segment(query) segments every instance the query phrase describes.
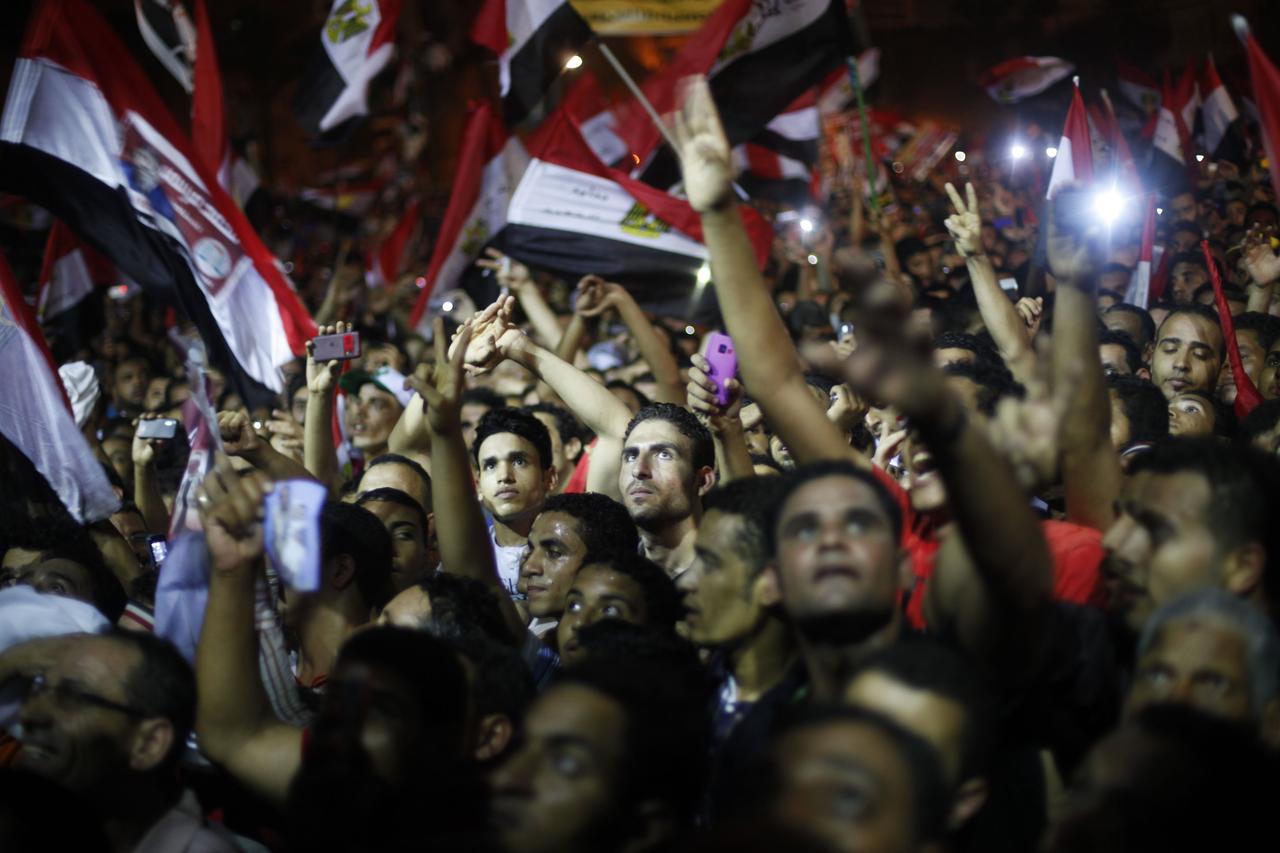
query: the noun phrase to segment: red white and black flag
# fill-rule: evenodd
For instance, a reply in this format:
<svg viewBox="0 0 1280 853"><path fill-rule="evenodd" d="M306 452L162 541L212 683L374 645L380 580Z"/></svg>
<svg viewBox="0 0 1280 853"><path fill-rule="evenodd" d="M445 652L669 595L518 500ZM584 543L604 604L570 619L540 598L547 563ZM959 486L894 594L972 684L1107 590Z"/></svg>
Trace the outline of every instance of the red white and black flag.
<svg viewBox="0 0 1280 853"><path fill-rule="evenodd" d="M98 460L76 424L63 385L37 322L26 302L4 256L0 254L0 374L5 377L4 401L0 408L0 434L33 464L76 520L85 523L107 518L120 504Z"/></svg>
<svg viewBox="0 0 1280 853"><path fill-rule="evenodd" d="M392 231L380 244L369 260L367 278L371 285L392 286L403 270L407 260L406 254L420 223L422 202L420 198L415 198L406 205L401 218Z"/></svg>
<svg viewBox="0 0 1280 853"><path fill-rule="evenodd" d="M813 201L815 178L814 171L818 163L821 126L816 91L811 90L768 123L764 129L749 141L733 149L734 166L739 175L739 183L749 195L798 206Z"/></svg>
<svg viewBox="0 0 1280 853"><path fill-rule="evenodd" d="M1201 87L1203 98L1202 110L1204 137L1206 150L1214 160L1226 160L1242 166L1246 161L1246 146L1239 113L1230 95L1218 74L1213 58L1209 56L1206 62Z"/></svg>
<svg viewBox="0 0 1280 853"><path fill-rule="evenodd" d="M98 252L83 243L61 221L55 221L49 232L40 275L36 309L38 318L44 322L69 311L94 292L97 286L110 282L117 276L114 266Z"/></svg>
<svg viewBox="0 0 1280 853"><path fill-rule="evenodd" d="M1160 108L1162 98L1160 85L1149 75L1140 69L1121 60L1116 61L1119 92L1133 105L1139 107L1146 116L1152 115Z"/></svg>
<svg viewBox="0 0 1280 853"><path fill-rule="evenodd" d="M1263 51L1250 31L1247 23L1242 16L1234 15L1232 19L1233 27L1245 47L1253 93L1258 112L1259 127L1270 168L1275 193L1280 196L1280 72Z"/></svg>
<svg viewBox="0 0 1280 853"><path fill-rule="evenodd" d="M1124 302L1146 309L1150 301L1152 280L1153 262L1157 253L1154 243L1156 228L1156 198L1154 194L1149 194L1145 201L1144 221L1138 260L1125 294Z"/></svg>
<svg viewBox="0 0 1280 853"><path fill-rule="evenodd" d="M1189 159L1182 129L1181 104L1166 72L1162 88L1162 97L1156 120L1148 177L1150 187L1165 199L1190 189Z"/></svg>
<svg viewBox="0 0 1280 853"><path fill-rule="evenodd" d="M532 159L510 202L506 228L498 239L499 248L534 267L574 276L594 273L629 287L641 303L654 310L687 315L689 297L708 255L702 241L700 218L687 202L604 165L591 150L572 121L560 111L547 122L530 150ZM743 213L759 262L764 262L772 242L772 229L752 210Z"/></svg>
<svg viewBox="0 0 1280 853"><path fill-rule="evenodd" d="M508 126L520 124L532 113L567 62L593 35L591 28L567 0L486 0L475 20L471 32L473 41L490 49L499 57L499 76L504 118Z"/></svg>
<svg viewBox="0 0 1280 853"><path fill-rule="evenodd" d="M194 80L194 66L196 51L196 29L180 0L134 0L136 19L144 42L162 65L187 92L192 92Z"/></svg>
<svg viewBox="0 0 1280 853"><path fill-rule="evenodd" d="M0 127L0 188L26 197L48 208L89 244L101 251L126 275L162 300L179 304L199 330L214 364L225 370L248 400L283 389L279 367L300 354L315 328L305 308L245 218L195 152L142 72L96 10L83 0L42 0L36 7L14 69Z"/></svg>
<svg viewBox="0 0 1280 853"><path fill-rule="evenodd" d="M676 111L681 81L690 75L706 75L730 145L745 144L808 89L822 83L830 70L858 53L843 0L725 0L689 40L664 72L641 87L660 115ZM657 151L660 135L634 98L621 108L619 125L625 140L643 160L658 152L642 174L646 182L667 188L679 180L678 165L669 150Z"/></svg>
<svg viewBox="0 0 1280 853"><path fill-rule="evenodd" d="M367 97L370 83L389 63L394 53L396 29L403 0L333 0L330 12L320 33L320 46L314 53L295 94L293 108L297 118L315 142L328 144L342 141L368 113Z"/></svg>
<svg viewBox="0 0 1280 853"><path fill-rule="evenodd" d="M1003 104L1012 104L1041 93L1073 73L1075 66L1066 60L1056 57L1021 56L1003 62L983 72L979 81L991 98Z"/></svg>
<svg viewBox="0 0 1280 853"><path fill-rule="evenodd" d="M461 158L453 183L453 191L436 240L426 279L410 317L410 324L424 333L432 321L427 310L433 292L455 287L480 254L506 226L508 205L530 159L521 141L510 135L490 105L483 103L474 108L465 127L460 146Z"/></svg>
<svg viewBox="0 0 1280 853"><path fill-rule="evenodd" d="M1063 185L1071 183L1089 183L1093 177L1093 164L1092 145L1087 112L1078 86L1073 86L1073 93L1047 187L1046 198L1051 200Z"/></svg>

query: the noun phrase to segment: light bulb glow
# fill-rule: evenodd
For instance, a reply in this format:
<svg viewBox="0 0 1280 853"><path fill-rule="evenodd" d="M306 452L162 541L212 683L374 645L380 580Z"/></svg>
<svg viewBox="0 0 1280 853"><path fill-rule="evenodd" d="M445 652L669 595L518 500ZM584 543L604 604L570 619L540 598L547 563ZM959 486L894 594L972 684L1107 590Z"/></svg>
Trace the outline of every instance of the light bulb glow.
<svg viewBox="0 0 1280 853"><path fill-rule="evenodd" d="M581 67L583 65L583 61L580 55L574 54L568 58L563 67L567 70L574 70Z"/></svg>
<svg viewBox="0 0 1280 853"><path fill-rule="evenodd" d="M1027 156L1028 152L1025 146L1020 143L1012 143L1010 150L1010 157L1016 161L1024 158Z"/></svg>
<svg viewBox="0 0 1280 853"><path fill-rule="evenodd" d="M956 161L961 163L965 162L967 156L965 151L961 150L957 150L954 154L954 157Z"/></svg>
<svg viewBox="0 0 1280 853"><path fill-rule="evenodd" d="M1197 163L1203 162L1205 158L1205 155L1201 154L1196 154L1195 157Z"/></svg>
<svg viewBox="0 0 1280 853"><path fill-rule="evenodd" d="M447 313L452 311L454 307L453 302L449 301L445 301L441 307L443 311Z"/></svg>
<svg viewBox="0 0 1280 853"><path fill-rule="evenodd" d="M691 336L695 335L696 329L691 325L687 325L684 330L687 336Z"/></svg>
<svg viewBox="0 0 1280 853"><path fill-rule="evenodd" d="M808 233L813 231L814 223L809 219L801 219L799 222L799 226L802 231Z"/></svg>
<svg viewBox="0 0 1280 853"><path fill-rule="evenodd" d="M1045 148L1045 154L1047 158L1052 159L1056 158L1058 153L1058 149L1054 146L1050 146Z"/></svg>
<svg viewBox="0 0 1280 853"><path fill-rule="evenodd" d="M1124 210L1125 202L1123 198L1115 189L1111 188L1097 192L1094 196L1092 206L1094 212L1104 224L1110 226L1120 217Z"/></svg>

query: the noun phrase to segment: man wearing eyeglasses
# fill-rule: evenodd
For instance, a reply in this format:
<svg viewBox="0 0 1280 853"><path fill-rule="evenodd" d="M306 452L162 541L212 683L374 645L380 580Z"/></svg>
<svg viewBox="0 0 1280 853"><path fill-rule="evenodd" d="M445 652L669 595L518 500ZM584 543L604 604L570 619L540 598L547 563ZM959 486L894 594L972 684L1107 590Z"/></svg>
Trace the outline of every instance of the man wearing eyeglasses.
<svg viewBox="0 0 1280 853"><path fill-rule="evenodd" d="M0 687L25 687L17 718L21 748L15 766L48 779L93 804L105 836L116 851L230 851L235 849L222 834L204 825L193 798L184 798L174 770L194 720L195 684L191 668L171 644L150 634L118 631L103 635L75 634L30 641L0 653Z"/></svg>

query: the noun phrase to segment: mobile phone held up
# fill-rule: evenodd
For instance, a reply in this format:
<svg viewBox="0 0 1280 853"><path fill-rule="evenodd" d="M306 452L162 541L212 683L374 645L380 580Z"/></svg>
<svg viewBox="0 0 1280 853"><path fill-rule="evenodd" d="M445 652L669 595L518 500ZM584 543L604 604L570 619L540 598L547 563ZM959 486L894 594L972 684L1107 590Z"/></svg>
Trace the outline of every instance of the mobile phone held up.
<svg viewBox="0 0 1280 853"><path fill-rule="evenodd" d="M177 436L178 426L178 420L171 418L141 419L137 429L137 437L147 439L170 440Z"/></svg>
<svg viewBox="0 0 1280 853"><path fill-rule="evenodd" d="M729 394L726 383L737 375L737 363L733 342L729 336L717 332L708 336L705 357L710 367L710 378L717 388L716 400L719 405L724 407L729 401Z"/></svg>
<svg viewBox="0 0 1280 853"><path fill-rule="evenodd" d="M361 357L361 345L359 332L347 332L338 334L319 336L313 340L313 357L316 362L326 362L338 360L351 360Z"/></svg>

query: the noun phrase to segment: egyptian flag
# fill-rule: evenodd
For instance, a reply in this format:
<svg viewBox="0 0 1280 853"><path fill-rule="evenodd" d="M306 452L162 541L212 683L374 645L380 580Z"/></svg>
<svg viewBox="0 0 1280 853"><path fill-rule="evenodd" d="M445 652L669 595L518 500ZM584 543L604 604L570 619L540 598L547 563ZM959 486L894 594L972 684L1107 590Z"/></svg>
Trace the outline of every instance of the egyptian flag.
<svg viewBox="0 0 1280 853"><path fill-rule="evenodd" d="M94 292L97 285L110 282L117 276L114 266L98 252L83 243L60 221L56 221L48 234L40 276L37 303L37 315L43 323L73 308Z"/></svg>
<svg viewBox="0 0 1280 853"><path fill-rule="evenodd" d="M1051 200L1062 186L1072 182L1087 183L1093 179L1092 147L1087 112L1078 86L1073 86L1072 100L1067 115L1050 176L1045 198Z"/></svg>
<svg viewBox="0 0 1280 853"><path fill-rule="evenodd" d="M320 46L314 53L295 94L293 108L295 115L316 144L334 144L345 139L368 113L367 95L370 83L389 64L395 49L395 36L402 0L333 0L330 12L320 33Z"/></svg>
<svg viewBox="0 0 1280 853"><path fill-rule="evenodd" d="M986 70L980 75L979 82L993 99L1002 104L1012 104L1041 93L1056 83L1073 73L1075 66L1066 60L1056 57L1021 56L1006 61Z"/></svg>
<svg viewBox="0 0 1280 853"><path fill-rule="evenodd" d="M1088 113L1091 137L1094 144L1095 166L1097 163L1099 150L1104 150L1107 156L1106 160L1112 183L1125 186L1127 192L1134 192L1142 185L1129 148L1112 108L1112 104L1103 90L1104 102L1100 108L1097 104L1088 104Z"/></svg>
<svg viewBox="0 0 1280 853"><path fill-rule="evenodd" d="M26 302L4 256L0 254L0 375L5 376L5 392L0 399L0 434L40 472L77 522L88 523L109 517L120 505L95 454L78 428L54 362L36 320Z"/></svg>
<svg viewBox="0 0 1280 853"><path fill-rule="evenodd" d="M432 323L427 311L432 292L456 287L480 253L507 225L507 210L514 191L528 163L528 155L520 140L510 135L490 105L484 102L472 109L460 145L461 158L453 181L453 191L438 234L425 280L410 317L410 325L424 332Z"/></svg>
<svg viewBox="0 0 1280 853"><path fill-rule="evenodd" d="M1148 306L1150 298L1156 224L1156 196L1152 194L1148 195L1138 261L1125 294L1124 301L1129 304L1135 305L1145 310Z"/></svg>
<svg viewBox="0 0 1280 853"><path fill-rule="evenodd" d="M593 35L591 28L567 0L486 0L472 26L471 39L499 56L500 89L505 122L509 126L518 125L528 118L564 68L565 64Z"/></svg>
<svg viewBox="0 0 1280 853"><path fill-rule="evenodd" d="M725 0L661 73L642 87L659 114L673 113L677 107L681 81L691 75L705 74L731 147L752 140L772 120L809 89L823 82L829 72L857 53L843 0L792 0L786 4ZM623 136L642 160L652 159L642 174L646 182L663 188L679 181L679 165L670 151L657 151L661 134L633 98L620 111L620 126Z"/></svg>
<svg viewBox="0 0 1280 853"><path fill-rule="evenodd" d="M1162 103L1161 89L1154 79L1141 70L1121 60L1116 60L1119 91L1130 103L1140 108L1144 116L1153 116Z"/></svg>
<svg viewBox="0 0 1280 853"><path fill-rule="evenodd" d="M1246 160L1246 148L1239 113L1217 71L1211 55L1206 60L1201 90L1204 94L1203 111L1204 136L1206 149L1214 160L1226 160L1242 166Z"/></svg>
<svg viewBox="0 0 1280 853"><path fill-rule="evenodd" d="M1190 189L1188 159L1179 127L1180 123L1179 108L1166 73L1163 89L1164 95L1158 112L1148 173L1152 188L1158 191L1162 197L1168 198Z"/></svg>
<svg viewBox="0 0 1280 853"><path fill-rule="evenodd" d="M650 310L686 316L698 271L709 259L702 241L700 216L683 200L641 182L600 162L567 116L559 112L548 121L549 128L530 149L533 157L510 202L506 228L498 241L500 249L532 266L571 276L596 274L626 286ZM743 212L761 266L772 244L772 229L753 210Z"/></svg>
<svg viewBox="0 0 1280 853"><path fill-rule="evenodd" d="M765 128L748 142L733 149L734 164L741 186L751 196L797 205L813 201L816 165L818 161L821 126L815 91L810 91L767 124Z"/></svg>
<svg viewBox="0 0 1280 853"><path fill-rule="evenodd" d="M1201 106L1201 89L1194 61L1186 66L1174 92L1174 103L1177 108L1175 115L1178 121L1178 128L1182 139L1184 150L1191 154L1193 148L1192 136L1196 123L1196 118Z"/></svg>
<svg viewBox="0 0 1280 853"><path fill-rule="evenodd" d="M197 47L196 29L180 0L134 0L136 19L144 42L161 64L188 93L193 92L194 76L193 69Z"/></svg>
<svg viewBox="0 0 1280 853"><path fill-rule="evenodd" d="M839 67L832 70L818 87L817 103L820 114L826 115L842 111L856 100L851 78L847 67ZM863 51L856 60L859 85L864 92L872 87L879 80L881 51L874 46Z"/></svg>
<svg viewBox="0 0 1280 853"><path fill-rule="evenodd" d="M1232 15L1232 24L1246 51L1254 99L1258 109L1259 125L1276 195L1280 197L1280 72L1263 51L1250 31L1246 20L1241 15Z"/></svg>
<svg viewBox="0 0 1280 853"><path fill-rule="evenodd" d="M192 95L192 142L197 155L208 169L216 174L219 183L232 197L242 209L246 208L250 199L260 186L260 182L252 167L232 150L225 118L223 91L216 49L208 16L206 0L195 0L196 38L196 55L194 67L194 87Z"/></svg>
<svg viewBox="0 0 1280 853"><path fill-rule="evenodd" d="M630 156L630 150L619 134L618 119L609 100L604 95L595 76L588 69L578 73L573 84L566 93L560 106L578 125L589 146L605 164L612 165Z"/></svg>
<svg viewBox="0 0 1280 853"><path fill-rule="evenodd" d="M226 371L247 402L283 389L279 367L302 353L315 328L308 313L245 218L199 158L144 75L97 11L83 0L43 0L37 5L14 70L0 128L0 189L23 195L46 207L113 262L119 270L163 302L178 303L200 331L212 363Z"/></svg>
<svg viewBox="0 0 1280 853"><path fill-rule="evenodd" d="M421 198L416 198L407 205L401 218L393 230L380 245L372 257L367 278L372 285L392 286L404 268L406 259L406 251L418 227L421 217Z"/></svg>

